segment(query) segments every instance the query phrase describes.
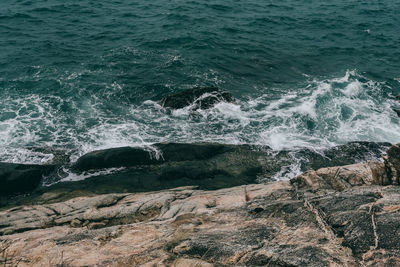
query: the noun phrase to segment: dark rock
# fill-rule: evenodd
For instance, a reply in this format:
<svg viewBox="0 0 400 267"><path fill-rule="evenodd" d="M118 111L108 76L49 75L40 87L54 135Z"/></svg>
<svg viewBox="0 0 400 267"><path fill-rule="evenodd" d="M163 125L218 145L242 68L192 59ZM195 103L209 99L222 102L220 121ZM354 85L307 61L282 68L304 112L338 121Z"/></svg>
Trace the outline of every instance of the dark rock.
<svg viewBox="0 0 400 267"><path fill-rule="evenodd" d="M398 210L398 206L394 206L394 210L389 209L385 210L390 212L381 212L375 215L376 229L378 240L378 248L389 249L398 249L400 244L400 233L399 229L400 223L400 211Z"/></svg>
<svg viewBox="0 0 400 267"><path fill-rule="evenodd" d="M250 246L255 246L273 239L275 234L278 230L273 227L269 227L265 225L254 225L250 228L235 229L235 231L222 231L216 232L212 230L209 231L200 235L195 235L190 239L184 242L183 249L176 249L179 254L197 257L213 262L226 262L228 258L234 256L236 252Z"/></svg>
<svg viewBox="0 0 400 267"><path fill-rule="evenodd" d="M71 171L92 176L78 182L64 182L48 187L38 188L36 193L41 194L47 192L57 196L53 201L84 195L121 192L137 192L159 190L182 186L198 186L203 189L216 189L252 183L270 181L275 175L280 174L291 166L299 163L303 171L311 169L335 165L343 165L376 157L389 145L384 143L354 142L348 144L317 152L306 149L291 151L274 151L268 147L258 147L246 145L235 145L204 143L183 144L179 143L161 143L153 145L153 148L138 148L128 147L116 148L94 151L82 156L71 167ZM348 182L345 178L335 189L342 190L352 185L362 184L364 178L356 180L352 178ZM52 184L68 174L61 170L53 175L47 176L44 182L48 184ZM324 176L331 175L327 173L317 177L316 184L321 184L321 178L329 188L333 184ZM114 171L108 170L108 174L96 172L108 168L118 168ZM344 175L347 175L348 171L341 171L339 176L334 178L335 181ZM36 188L38 184L35 184L28 192ZM372 175L369 170L368 177Z"/></svg>
<svg viewBox="0 0 400 267"><path fill-rule="evenodd" d="M107 174L92 174L93 176L81 181L60 183L48 188L41 188L40 193L49 191L59 192L65 198L79 195L122 192L135 192L159 190L182 186L198 186L202 189L216 189L270 180L285 168L300 161L304 170L334 165L344 165L356 161L377 156L388 144L360 142L341 146L318 153L310 150L290 151L284 151L276 152L267 147L257 147L245 145L235 145L204 143L183 144L179 143L161 143L153 145L152 149L126 147L109 149L91 152L83 156L72 166L72 170L78 172L92 172L107 168L124 168Z"/></svg>
<svg viewBox="0 0 400 267"><path fill-rule="evenodd" d="M76 163L72 167L72 169L78 171L84 171L100 169L119 167L128 167L153 164L157 163L157 159L153 158L150 153L140 148L126 147L121 147L119 148L114 148L102 150L94 151L86 154L79 158Z"/></svg>
<svg viewBox="0 0 400 267"><path fill-rule="evenodd" d="M243 145L230 145L210 143L160 143L152 146L160 152L148 151L143 148L124 147L101 150L91 152L80 157L72 167L74 171L84 171L120 167L130 167L146 165L153 165L168 162L193 161L200 160L208 160L221 154L228 153L236 153L241 154L244 150L248 154L256 154L262 157L264 169L270 170L272 175L281 170L281 166L286 166L292 164L297 161L301 161L301 167L302 171L326 167L347 165L367 160L379 158L382 152L390 146L390 143L360 142L350 142L350 143L321 151L314 151L307 149L303 149L296 151L281 151L275 154L269 147L254 147Z"/></svg>
<svg viewBox="0 0 400 267"><path fill-rule="evenodd" d="M72 170L81 171L96 170L108 168L123 167L130 167L146 165L153 165L168 162L190 161L199 160L207 160L217 155L233 149L235 147L229 145L206 143L189 144L179 143L161 143L153 145L155 149L159 150L158 152L154 151L148 151L143 148L124 147L107 149L95 151L86 154L79 158L76 163L72 166ZM159 156L155 154L159 152Z"/></svg>
<svg viewBox="0 0 400 267"><path fill-rule="evenodd" d="M350 142L343 145L336 146L325 150L319 151L314 151L307 149L299 151L296 155L297 158L304 158L302 166L302 172L310 169L316 170L322 168L328 167L348 165L365 161L369 160L373 160L380 158L381 154L392 145L390 143L380 142Z"/></svg>
<svg viewBox="0 0 400 267"><path fill-rule="evenodd" d="M202 189L215 189L253 183L257 181L258 176L264 173L279 171L279 166L272 170L267 169L263 164L265 153L260 151L255 151L251 146L243 145L231 145L200 143L192 144L179 144L170 143L153 145L161 151L158 160L148 152L138 148L125 147L92 152L82 156L72 168L78 171L93 171L109 167L126 167L123 169L103 175L96 175L77 182L65 182L41 189L40 193L64 191L62 196L64 200L68 195L75 196L79 190L82 195L118 192L133 192L150 191L183 186L197 186ZM270 157L270 162L275 161Z"/></svg>
<svg viewBox="0 0 400 267"><path fill-rule="evenodd" d="M31 165L8 163L0 163L0 196L4 196L16 194L21 193L27 193L31 192L38 187L44 175L48 175L56 167L48 165Z"/></svg>
<svg viewBox="0 0 400 267"><path fill-rule="evenodd" d="M277 200L270 203L265 203L264 200L260 202L256 201L252 202L258 204L258 209L262 208L263 210L255 214L253 213L254 217L259 218L284 218L287 226L291 227L303 225L318 227L318 226L314 221L315 215L308 210L304 209L304 205L303 201L295 200L289 199L291 200Z"/></svg>
<svg viewBox="0 0 400 267"><path fill-rule="evenodd" d="M397 116L399 116L400 118L400 109L395 108L391 108L394 109L392 110L396 112Z"/></svg>
<svg viewBox="0 0 400 267"><path fill-rule="evenodd" d="M384 158L385 163L387 171L391 184L400 184L400 144L395 144L397 145L394 145L388 149L387 154Z"/></svg>
<svg viewBox="0 0 400 267"><path fill-rule="evenodd" d="M329 266L330 262L325 259L333 257L322 249L314 246L308 246L302 247L287 245L281 245L276 247L275 251L279 251L278 255L275 255L271 257L267 257L265 254L257 253L247 256L245 260L246 266L274 266L278 267L282 266L286 267L307 266Z"/></svg>
<svg viewBox="0 0 400 267"><path fill-rule="evenodd" d="M161 143L153 146L159 149L162 155L162 159L166 161L185 161L202 160L206 160L216 156L220 154L234 150L235 146L226 145L222 144L210 143L194 143L190 144L184 143Z"/></svg>
<svg viewBox="0 0 400 267"><path fill-rule="evenodd" d="M371 249L375 244L374 228L371 208L377 200L381 199L382 197L379 193L366 189L363 193L363 190L351 189L339 194L330 195L314 199L309 202L318 210L319 210L322 218L332 229L337 237L343 238L342 244L352 250L354 255L361 255Z"/></svg>
<svg viewBox="0 0 400 267"><path fill-rule="evenodd" d="M176 109L180 109L193 104L194 106L193 110L200 109L206 109L210 108L217 103L224 101L225 102L235 102L235 100L229 92L220 90L216 87L198 87L180 92L164 97L159 104L165 108Z"/></svg>

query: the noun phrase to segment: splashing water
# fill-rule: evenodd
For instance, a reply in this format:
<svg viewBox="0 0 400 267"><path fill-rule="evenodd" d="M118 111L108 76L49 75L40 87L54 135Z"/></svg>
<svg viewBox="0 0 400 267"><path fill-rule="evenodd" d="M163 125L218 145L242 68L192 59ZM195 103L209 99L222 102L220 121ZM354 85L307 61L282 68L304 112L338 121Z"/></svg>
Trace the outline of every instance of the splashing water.
<svg viewBox="0 0 400 267"><path fill-rule="evenodd" d="M324 148L356 140L361 141L378 141L395 142L400 140L400 129L399 120L392 110L395 100L388 100L381 92L388 89L386 84L368 79L354 71L347 71L343 77L322 80L310 79L301 87L283 93L272 97L268 93L252 99L242 99L235 103L219 103L209 110L200 110L193 112L190 107L176 110L169 114L155 101L148 100L139 105L119 106L119 113L112 114L103 108L105 104L95 95L79 101L61 98L35 95L14 99L8 98L0 100L2 117L0 123L1 146L0 160L9 162L44 163L52 160L52 155L31 151L28 147L55 147L67 149L72 153L72 161L84 153L94 150L122 146L147 146L157 142L216 142L220 143L266 145L276 149L292 149L297 147Z"/></svg>

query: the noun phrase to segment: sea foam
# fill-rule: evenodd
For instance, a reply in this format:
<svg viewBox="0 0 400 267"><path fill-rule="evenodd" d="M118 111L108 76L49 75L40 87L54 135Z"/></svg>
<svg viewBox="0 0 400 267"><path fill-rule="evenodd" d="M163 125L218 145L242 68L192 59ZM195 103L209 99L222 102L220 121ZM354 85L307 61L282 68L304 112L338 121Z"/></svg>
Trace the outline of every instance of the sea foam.
<svg viewBox="0 0 400 267"><path fill-rule="evenodd" d="M32 94L24 97L0 99L0 137L0 161L26 163L49 163L53 160L53 155L29 149L33 147L55 147L67 150L73 161L85 153L95 150L122 146L149 147L156 142L213 142L235 144L249 144L269 146L276 150L306 147L314 149L322 149L352 141L381 141L394 143L400 141L400 128L399 119L392 108L397 103L383 95L382 91L388 91L388 85L365 77L353 69L342 76L326 79L317 78L309 76L306 81L288 90L279 90L279 88L263 88L265 93L256 97L238 99L237 103L218 103L212 109L194 111L190 106L167 113L156 101L148 100L139 105L120 105L115 113L103 109L108 100L99 98L98 95L90 95L77 99L65 99L55 96L50 97ZM110 84L110 95L113 90L122 90L118 84ZM280 96L268 94L269 89L281 92Z"/></svg>

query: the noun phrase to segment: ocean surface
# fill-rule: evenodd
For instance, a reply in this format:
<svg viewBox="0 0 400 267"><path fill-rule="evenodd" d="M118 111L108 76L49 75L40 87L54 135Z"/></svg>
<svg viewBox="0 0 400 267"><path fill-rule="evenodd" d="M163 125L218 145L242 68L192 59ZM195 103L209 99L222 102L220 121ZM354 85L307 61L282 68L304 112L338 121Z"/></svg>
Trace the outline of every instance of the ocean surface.
<svg viewBox="0 0 400 267"><path fill-rule="evenodd" d="M345 0L283 0L277 1L255 0L243 1L169 0L92 0L2 0L0 6L0 161L24 163L47 163L54 157L45 148L68 150L73 160L86 152L104 148L123 146L147 146L157 142L217 142L221 143L267 145L275 149L294 149L299 147L324 148L352 141L384 141L395 143L400 141L400 119L391 108L399 106L394 97L400 93L400 1ZM194 117L185 108L168 114L156 103L165 95L194 87L212 85L231 92L238 100L236 104L221 103L209 110L202 110Z"/></svg>

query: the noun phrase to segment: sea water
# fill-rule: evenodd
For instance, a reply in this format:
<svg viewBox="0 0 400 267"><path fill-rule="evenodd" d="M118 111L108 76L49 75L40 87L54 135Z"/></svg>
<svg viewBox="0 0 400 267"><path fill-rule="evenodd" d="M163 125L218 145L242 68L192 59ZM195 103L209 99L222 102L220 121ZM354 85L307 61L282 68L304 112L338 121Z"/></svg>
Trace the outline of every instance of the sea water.
<svg viewBox="0 0 400 267"><path fill-rule="evenodd" d="M276 1L254 0L244 1L168 0L97 0L2 0L0 4L0 161L24 163L49 163L53 156L46 148L66 150L73 160L86 152L98 149L123 146L148 146L157 142L216 142L220 143L265 145L276 149L325 148L351 141L383 141L395 143L400 141L400 121L393 109L400 105L394 98L400 91L400 1L345 0L284 0ZM238 101L234 103L220 103L208 110L200 110L194 115L187 108L168 113L157 103L163 96L197 86L212 86L231 92Z"/></svg>

